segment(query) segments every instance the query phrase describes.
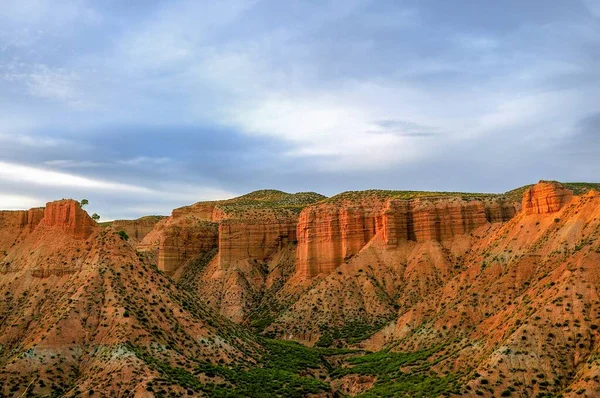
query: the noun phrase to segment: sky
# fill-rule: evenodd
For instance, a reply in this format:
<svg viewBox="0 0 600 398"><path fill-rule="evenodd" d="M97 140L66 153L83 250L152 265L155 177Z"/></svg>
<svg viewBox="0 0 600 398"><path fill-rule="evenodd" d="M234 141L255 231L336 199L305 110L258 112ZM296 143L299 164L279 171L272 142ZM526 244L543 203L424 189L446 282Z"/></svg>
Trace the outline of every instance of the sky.
<svg viewBox="0 0 600 398"><path fill-rule="evenodd" d="M104 220L170 213L173 208L205 200L227 198L258 189L272 188L289 192L315 191L329 196L346 190L377 189L502 192L543 179L567 181L600 181L600 0L393 0L224 0L216 1L144 0L0 0L0 209L25 209L63 198L89 199L88 211L98 212Z"/></svg>

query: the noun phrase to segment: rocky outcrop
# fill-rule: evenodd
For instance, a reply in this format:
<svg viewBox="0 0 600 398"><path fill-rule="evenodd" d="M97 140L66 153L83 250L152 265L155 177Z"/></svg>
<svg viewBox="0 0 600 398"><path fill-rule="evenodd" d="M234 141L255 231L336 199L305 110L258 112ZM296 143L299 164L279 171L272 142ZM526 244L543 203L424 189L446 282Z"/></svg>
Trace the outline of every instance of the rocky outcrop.
<svg viewBox="0 0 600 398"><path fill-rule="evenodd" d="M218 243L218 224L208 221L204 221L191 218L185 218L169 225L165 227L161 236L159 246L158 263L157 267L169 275L173 275L178 268L185 262L198 256L204 252L209 251L217 247Z"/></svg>
<svg viewBox="0 0 600 398"><path fill-rule="evenodd" d="M148 216L133 220L116 220L111 223L111 225L115 231L125 231L133 244L140 242L153 230L157 223L164 219L166 217L158 216Z"/></svg>
<svg viewBox="0 0 600 398"><path fill-rule="evenodd" d="M24 234L29 234L34 230L44 217L44 208L34 208L34 209L19 211L0 211L0 250L4 250L11 246L18 238Z"/></svg>
<svg viewBox="0 0 600 398"><path fill-rule="evenodd" d="M541 181L527 190L526 190L523 196L522 206L525 213L528 214L545 214L557 212L567 203L573 198L573 192L556 182L547 182Z"/></svg>
<svg viewBox="0 0 600 398"><path fill-rule="evenodd" d="M467 234L480 227L489 223L507 221L515 215L519 208L518 204L500 199L474 200L464 200L457 198L448 197L407 200L372 198L356 202L348 201L341 203L311 206L301 213L297 229L298 247L296 260L297 274L303 278L312 278L319 274L329 274L347 259L356 254L372 239L379 233L389 248L397 247L401 242L412 241L422 242L432 240L444 243L452 240L457 236Z"/></svg>
<svg viewBox="0 0 600 398"><path fill-rule="evenodd" d="M231 264L241 260L254 260L263 263L289 243L295 242L297 218L286 218L278 219L272 216L266 219L231 219L223 220L219 225L219 261L224 270Z"/></svg>
<svg viewBox="0 0 600 398"><path fill-rule="evenodd" d="M397 200L389 200L383 219L384 238L389 247L396 247L401 241L416 241L421 242L431 240L442 242L451 241L454 237L466 234L488 223L499 222L504 222L512 218L518 212L518 204L501 200L475 200L467 201L455 198L437 200L429 199L418 199L409 201Z"/></svg>
<svg viewBox="0 0 600 398"><path fill-rule="evenodd" d="M385 200L373 199L354 203L349 201L339 205L329 203L309 207L303 210L299 218L297 230L298 245L296 255L296 269L299 276L306 278L311 278L321 273L328 274L336 268L348 257L355 254L383 228L383 216L387 208Z"/></svg>
<svg viewBox="0 0 600 398"><path fill-rule="evenodd" d="M44 212L44 217L40 224L49 227L59 228L70 235L80 239L87 239L98 225L81 207L77 201L69 199L47 203Z"/></svg>

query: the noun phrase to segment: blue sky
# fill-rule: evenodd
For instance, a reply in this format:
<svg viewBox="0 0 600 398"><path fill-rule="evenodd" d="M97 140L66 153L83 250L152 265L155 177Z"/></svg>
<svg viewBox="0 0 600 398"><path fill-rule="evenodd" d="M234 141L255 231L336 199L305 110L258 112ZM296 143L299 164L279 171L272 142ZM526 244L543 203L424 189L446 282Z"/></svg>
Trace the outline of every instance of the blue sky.
<svg viewBox="0 0 600 398"><path fill-rule="evenodd" d="M168 214L172 208L202 200L224 198L261 188L276 188L292 192L311 190L330 195L341 191L374 188L500 192L541 179L599 181L600 169L600 0L488 1L469 0L403 0L278 1L256 0L181 1L1 0L0 15L0 208L28 208L62 197L89 198L91 209L107 219L136 217L147 214Z"/></svg>

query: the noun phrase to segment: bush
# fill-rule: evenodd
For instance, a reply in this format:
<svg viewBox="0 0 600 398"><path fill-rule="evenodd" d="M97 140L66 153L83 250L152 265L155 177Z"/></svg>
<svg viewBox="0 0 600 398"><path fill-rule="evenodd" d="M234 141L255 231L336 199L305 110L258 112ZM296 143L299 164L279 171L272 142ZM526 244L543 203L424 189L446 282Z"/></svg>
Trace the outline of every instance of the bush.
<svg viewBox="0 0 600 398"><path fill-rule="evenodd" d="M116 233L122 238L122 239L126 241L129 240L129 236L128 235L124 230L121 230Z"/></svg>

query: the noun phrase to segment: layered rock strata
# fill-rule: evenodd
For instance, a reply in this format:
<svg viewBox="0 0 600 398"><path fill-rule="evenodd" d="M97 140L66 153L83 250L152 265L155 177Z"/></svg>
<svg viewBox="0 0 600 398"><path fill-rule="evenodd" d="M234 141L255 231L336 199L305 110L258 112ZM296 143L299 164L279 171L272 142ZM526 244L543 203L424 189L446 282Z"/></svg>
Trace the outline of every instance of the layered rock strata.
<svg viewBox="0 0 600 398"><path fill-rule="evenodd" d="M558 183L550 182L540 182L526 190L523 196L522 206L526 214L545 214L557 212L567 203L573 198L573 192Z"/></svg>
<svg viewBox="0 0 600 398"><path fill-rule="evenodd" d="M97 223L83 210L78 202L74 200L63 200L59 201L47 203L44 212L44 217L40 223L47 227L52 227L59 228L71 236L81 239L87 239L97 225Z"/></svg>
<svg viewBox="0 0 600 398"><path fill-rule="evenodd" d="M148 216L133 220L116 220L111 223L112 228L117 231L124 231L128 236L132 243L140 242L155 228L156 224L165 218L161 216Z"/></svg>
<svg viewBox="0 0 600 398"><path fill-rule="evenodd" d="M397 247L400 242L407 241L422 242L432 240L440 242L447 242L461 235L468 234L478 228L489 223L508 221L520 210L518 204L500 199L476 200L469 201L456 198L436 198L405 200L372 198L358 203L349 201L338 204L328 204L311 206L301 213L297 229L298 245L296 260L296 267L298 275L305 278L312 278L319 274L329 274L347 259L356 254L372 239L377 235L381 236L389 248Z"/></svg>

